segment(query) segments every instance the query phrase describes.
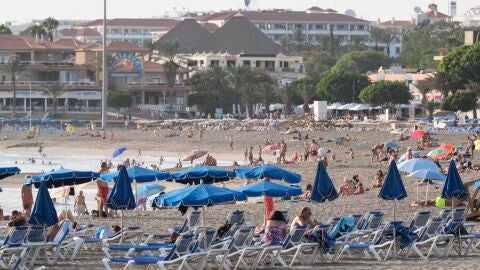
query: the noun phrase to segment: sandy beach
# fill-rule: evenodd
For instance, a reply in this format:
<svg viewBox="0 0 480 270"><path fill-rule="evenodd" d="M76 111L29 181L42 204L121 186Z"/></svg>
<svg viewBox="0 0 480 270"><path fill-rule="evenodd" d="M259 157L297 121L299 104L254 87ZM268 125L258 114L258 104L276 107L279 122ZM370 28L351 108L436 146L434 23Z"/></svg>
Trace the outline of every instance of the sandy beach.
<svg viewBox="0 0 480 270"><path fill-rule="evenodd" d="M303 141L293 140L292 135L284 135L277 131L254 131L244 132L232 130L221 131L217 130L205 131L202 140L197 136L186 138L186 131L181 131L178 137L164 137L169 131L156 132L115 129L113 140L104 140L88 136L68 135L61 133L43 133L36 138L30 140L24 139L25 132L0 131L0 137L9 136L7 140L0 141L0 157L13 154L24 156L38 155L38 147L11 147L15 145L43 142L45 156L61 155L66 156L99 156L98 165L101 158L107 156L117 147L124 146L129 149L119 159L133 158L140 161L158 159L162 156L174 160L193 149L205 149L218 160L231 164L235 161L244 161L244 147L254 146L254 155L257 156L258 145L264 145L267 138L277 142L284 139L288 146L287 159L297 151L299 155L303 153ZM336 154L336 161L329 160L328 172L337 188L342 182L344 177L351 178L354 174L358 174L365 187L371 187L374 183L374 175L377 170L387 170L387 162L371 164L371 145L389 140L395 140L396 136L385 130L375 130L338 130L301 132L309 135L309 140L314 139L319 140L320 147L329 149ZM364 213L370 210L380 210L384 212L386 221L393 219L392 210L394 203L377 198L379 189L372 189L361 195L341 197L334 201L321 204L306 202L276 202L276 209L288 210L292 217L298 214L303 206L312 207L314 217L324 222L333 217L355 213ZM314 266L313 268L336 269L461 269L478 267L478 253L472 256L462 257L451 256L443 259L434 258L427 261L418 259L403 260L390 260L383 263L372 260L356 260L345 259L340 263L328 263ZM213 206L206 210L206 225L218 227L222 224L228 213L236 209L246 210L246 219L249 223L260 224L263 219L263 205L252 200L247 203L232 205ZM184 219L176 209L141 212L141 226L149 233L165 232L168 227L177 225ZM403 180L409 196L397 204L397 219L407 221L419 210L429 210L436 214L440 210L436 208L422 208L410 206L416 198L415 180L404 176ZM47 269L104 269L100 262L103 252L84 251L74 262L62 261ZM304 187L313 182L317 164L313 162L301 162L294 164L287 164L285 168L301 174L302 178L300 185ZM466 133L441 133L435 136L437 140L466 148ZM0 187L12 189L19 188L24 175L18 175L0 181ZM120 219L93 219L89 217L78 217L79 223L92 223L98 225L118 224ZM352 140L347 145L335 145L335 136L344 136L348 133ZM478 178L478 173L472 171L461 174L464 183ZM442 182L431 188L429 198L433 199L441 192ZM401 154L405 153L407 146L414 146L415 140L400 141ZM134 213L126 213L126 226L135 224ZM227 187L235 187L243 185L243 180L234 180L226 183ZM274 162L277 158L271 154L266 154L262 157L269 162ZM167 191L182 186L178 184L167 183ZM229 148L229 135L234 138L234 151ZM420 186L420 198L424 200L426 187ZM480 154L476 154L472 164L480 164ZM0 206L4 202L6 195L3 191L0 195ZM356 157L352 161L349 152L351 147ZM95 189L94 185L90 184L86 189ZM99 170L98 166L92 166L91 170ZM80 128L75 134L84 133ZM137 156L140 148L142 156ZM441 165L446 166L446 160ZM17 164L21 169L23 164ZM20 194L18 198L20 204Z"/></svg>

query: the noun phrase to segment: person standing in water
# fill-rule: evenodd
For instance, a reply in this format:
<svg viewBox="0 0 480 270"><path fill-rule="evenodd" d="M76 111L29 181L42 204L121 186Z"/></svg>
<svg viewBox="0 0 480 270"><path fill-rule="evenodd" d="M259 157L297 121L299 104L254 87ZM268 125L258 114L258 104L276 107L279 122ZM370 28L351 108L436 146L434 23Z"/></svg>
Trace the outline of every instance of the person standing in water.
<svg viewBox="0 0 480 270"><path fill-rule="evenodd" d="M98 217L102 217L104 210L105 203L107 199L109 190L108 184L105 182L100 180L96 180L98 190L97 193L97 205ZM101 162L101 167L99 171L100 174L104 174L109 172L108 166L106 162Z"/></svg>
<svg viewBox="0 0 480 270"><path fill-rule="evenodd" d="M23 207L24 212L23 212L25 216L30 216L31 210L33 203L32 184L30 181L28 183L24 183L22 186L21 191L21 196ZM28 174L25 179L27 179L31 178L30 174L29 176Z"/></svg>

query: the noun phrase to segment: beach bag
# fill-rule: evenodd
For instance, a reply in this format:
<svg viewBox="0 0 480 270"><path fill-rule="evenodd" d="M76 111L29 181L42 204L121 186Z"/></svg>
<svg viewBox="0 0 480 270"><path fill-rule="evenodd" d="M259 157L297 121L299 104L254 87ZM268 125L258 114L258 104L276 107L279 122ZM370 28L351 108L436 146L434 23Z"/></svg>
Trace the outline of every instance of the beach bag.
<svg viewBox="0 0 480 270"><path fill-rule="evenodd" d="M336 240L330 237L326 231L326 230L322 229L318 229L316 228L320 226L316 226L309 235L306 236L307 240L311 242L315 242L319 244L321 249L324 253L330 253L333 249L335 245Z"/></svg>

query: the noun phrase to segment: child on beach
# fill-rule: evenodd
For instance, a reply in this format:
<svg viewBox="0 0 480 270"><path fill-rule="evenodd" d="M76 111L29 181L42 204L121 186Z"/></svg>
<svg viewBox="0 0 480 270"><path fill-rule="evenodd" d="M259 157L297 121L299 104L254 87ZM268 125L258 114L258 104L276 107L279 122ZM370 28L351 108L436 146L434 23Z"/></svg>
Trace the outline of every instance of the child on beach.
<svg viewBox="0 0 480 270"><path fill-rule="evenodd" d="M351 159L353 160L354 158L354 153L353 148L350 148L349 154Z"/></svg>
<svg viewBox="0 0 480 270"><path fill-rule="evenodd" d="M83 195L83 191L81 190L75 199L75 201L74 210L77 215L83 215L88 214L85 200L85 196Z"/></svg>

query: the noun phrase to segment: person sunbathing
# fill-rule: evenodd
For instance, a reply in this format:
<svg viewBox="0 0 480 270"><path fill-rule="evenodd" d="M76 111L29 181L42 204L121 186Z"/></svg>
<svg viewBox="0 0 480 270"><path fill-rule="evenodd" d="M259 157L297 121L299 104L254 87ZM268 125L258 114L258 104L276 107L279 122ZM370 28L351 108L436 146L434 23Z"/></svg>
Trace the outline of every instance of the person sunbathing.
<svg viewBox="0 0 480 270"><path fill-rule="evenodd" d="M338 191L338 194L341 196L349 196L353 194L354 190L353 185L351 180L348 180L345 176L344 181L344 182L340 187Z"/></svg>
<svg viewBox="0 0 480 270"><path fill-rule="evenodd" d="M365 190L362 183L360 182L359 182L356 187L354 192L353 195L357 195L364 194L365 192Z"/></svg>
<svg viewBox="0 0 480 270"><path fill-rule="evenodd" d="M456 207L460 207L465 206L464 202L460 200L456 200L445 199L440 197L436 197L435 200L418 200L413 202L413 205L422 206L434 206L440 208L447 207L451 207L453 202L455 208Z"/></svg>

